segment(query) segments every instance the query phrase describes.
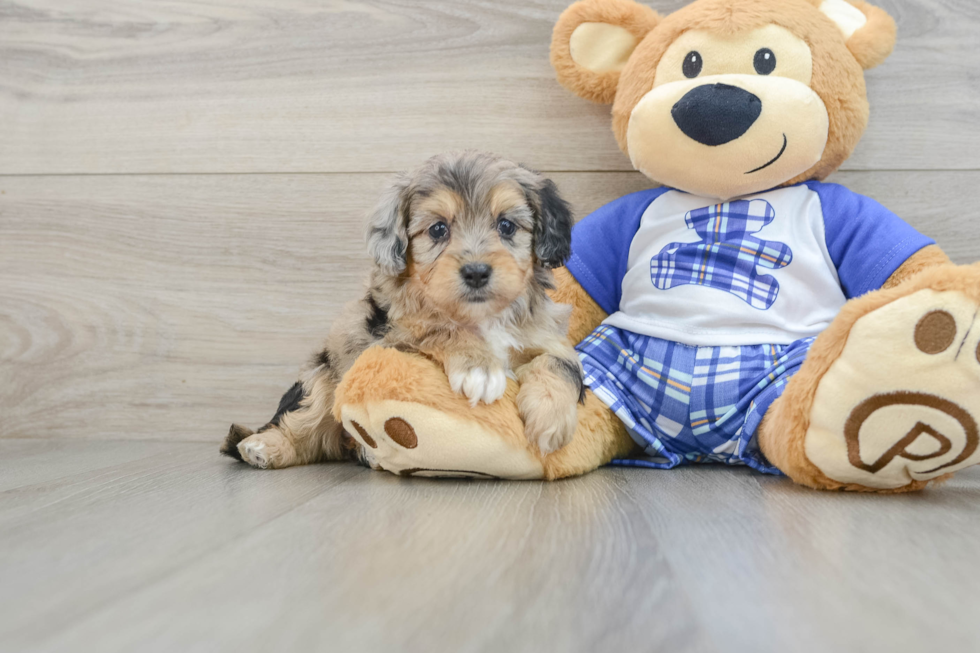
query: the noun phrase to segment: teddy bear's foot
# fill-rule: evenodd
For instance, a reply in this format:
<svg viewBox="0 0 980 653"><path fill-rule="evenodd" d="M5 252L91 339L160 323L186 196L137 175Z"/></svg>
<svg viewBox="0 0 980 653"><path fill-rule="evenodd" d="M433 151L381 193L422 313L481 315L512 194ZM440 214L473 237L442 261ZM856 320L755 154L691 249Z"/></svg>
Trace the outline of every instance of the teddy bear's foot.
<svg viewBox="0 0 980 653"><path fill-rule="evenodd" d="M832 365L818 387L805 444L806 457L830 479L881 489L896 489L914 482L928 481L980 462L977 419L980 414L980 331L977 302L959 292L920 291L866 315L855 324L840 358Z"/></svg>
<svg viewBox="0 0 980 653"><path fill-rule="evenodd" d="M772 411L763 436L763 450L774 449L774 463L798 481L814 487L877 491L905 491L921 489L929 482L980 462L980 296L980 267L943 268L895 289L858 300L839 319L853 324L845 331L836 324L815 343L807 363ZM777 438L788 438L788 449L772 445Z"/></svg>
<svg viewBox="0 0 980 653"><path fill-rule="evenodd" d="M557 479L586 473L618 457L629 455L636 448L622 424L604 404L589 392L577 411L577 428L569 444L551 455L545 455L527 440L517 404L518 385L511 380L499 401L471 407L466 399L453 391L440 365L419 355L374 346L361 355L345 376L335 393L334 415L348 433L360 446L366 460L373 468L407 476L429 476L522 479Z"/></svg>
<svg viewBox="0 0 980 653"><path fill-rule="evenodd" d="M528 446L515 404L517 385L512 381L507 384L502 398L492 403L472 406L465 397L453 391L441 365L418 355L375 347L362 354L345 376L335 394L334 416L361 447L363 457L372 468L406 476L434 476L520 479L541 478L546 474L541 459Z"/></svg>
<svg viewBox="0 0 980 653"><path fill-rule="evenodd" d="M497 434L471 419L464 419L423 404L384 400L356 405L345 405L342 410L344 428L363 448L364 458L372 468L407 476L530 479L542 478L544 471L541 462L529 451L511 446Z"/></svg>

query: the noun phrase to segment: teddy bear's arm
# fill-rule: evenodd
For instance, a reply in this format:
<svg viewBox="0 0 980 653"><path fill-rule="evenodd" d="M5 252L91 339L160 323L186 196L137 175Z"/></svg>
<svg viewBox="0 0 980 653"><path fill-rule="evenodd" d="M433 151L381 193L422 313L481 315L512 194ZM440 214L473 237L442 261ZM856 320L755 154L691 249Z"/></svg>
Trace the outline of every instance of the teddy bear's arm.
<svg viewBox="0 0 980 653"><path fill-rule="evenodd" d="M922 271L935 266L951 264L951 260L938 245L929 245L915 253L900 266L885 282L881 289L893 288Z"/></svg>
<svg viewBox="0 0 980 653"><path fill-rule="evenodd" d="M556 289L549 293L552 300L557 303L571 305L573 309L569 323L568 340L573 343L579 343L606 319L608 315L591 297L568 270L563 267L554 271L556 285Z"/></svg>

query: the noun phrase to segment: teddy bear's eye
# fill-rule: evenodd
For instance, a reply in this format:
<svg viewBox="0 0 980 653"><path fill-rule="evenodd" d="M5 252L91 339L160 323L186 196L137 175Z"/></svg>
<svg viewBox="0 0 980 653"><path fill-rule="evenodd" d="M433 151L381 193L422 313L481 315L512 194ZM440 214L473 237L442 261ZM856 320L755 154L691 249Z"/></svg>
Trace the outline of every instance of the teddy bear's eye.
<svg viewBox="0 0 980 653"><path fill-rule="evenodd" d="M761 75L769 75L776 69L776 56L769 48L764 48L757 51L754 58L754 66L757 73Z"/></svg>
<svg viewBox="0 0 980 653"><path fill-rule="evenodd" d="M690 79L696 78L701 73L703 66L703 61L701 55L696 51L692 51L686 55L683 65L683 72L685 76Z"/></svg>

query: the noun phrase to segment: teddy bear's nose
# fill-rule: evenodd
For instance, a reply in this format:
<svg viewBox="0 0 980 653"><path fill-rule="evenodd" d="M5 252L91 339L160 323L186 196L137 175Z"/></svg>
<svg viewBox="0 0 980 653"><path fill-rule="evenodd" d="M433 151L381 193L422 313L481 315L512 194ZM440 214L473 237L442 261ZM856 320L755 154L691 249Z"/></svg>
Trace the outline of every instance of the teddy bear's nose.
<svg viewBox="0 0 980 653"><path fill-rule="evenodd" d="M746 90L733 86L719 83L699 86L685 94L673 107L671 112L674 120L683 133L695 141L708 146L718 146L738 139L755 123L762 111L762 104L759 98Z"/></svg>

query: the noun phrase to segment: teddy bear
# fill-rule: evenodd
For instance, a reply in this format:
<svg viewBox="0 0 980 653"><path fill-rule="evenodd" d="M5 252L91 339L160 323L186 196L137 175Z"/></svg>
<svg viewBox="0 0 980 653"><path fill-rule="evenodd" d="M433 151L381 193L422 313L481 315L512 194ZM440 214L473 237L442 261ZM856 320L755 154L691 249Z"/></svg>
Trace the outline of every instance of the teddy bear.
<svg viewBox="0 0 980 653"><path fill-rule="evenodd" d="M664 469L703 462L743 465L817 489L893 493L920 490L980 461L977 419L980 409L980 267L954 265L938 246L875 201L823 180L849 157L868 123L869 109L863 71L884 62L894 47L897 27L884 11L860 0L696 0L667 17L633 0L581 0L564 11L554 28L550 58L559 82L581 98L612 106L612 128L621 150L657 187L615 200L580 221L573 230L572 257L555 274L554 300L573 306L568 336L577 344L588 387L571 444L545 457L525 440L515 401L517 388L513 381L501 400L474 408L453 393L437 364L409 353L374 348L362 355L336 391L335 414L348 428L355 420L372 437L379 468L407 475L556 479L582 474L609 463Z"/></svg>

